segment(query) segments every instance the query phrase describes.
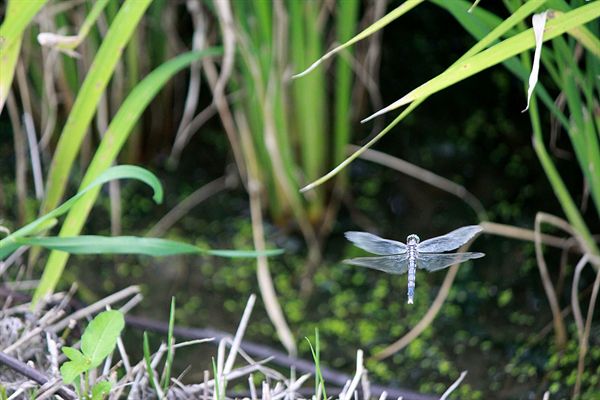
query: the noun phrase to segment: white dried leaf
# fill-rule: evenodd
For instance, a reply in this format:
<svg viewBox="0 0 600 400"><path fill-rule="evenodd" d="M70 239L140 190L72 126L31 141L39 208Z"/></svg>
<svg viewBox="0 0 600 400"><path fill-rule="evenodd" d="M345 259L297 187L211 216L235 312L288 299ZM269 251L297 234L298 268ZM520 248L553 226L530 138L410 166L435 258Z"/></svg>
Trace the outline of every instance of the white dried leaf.
<svg viewBox="0 0 600 400"><path fill-rule="evenodd" d="M543 34L547 18L548 11L544 11L544 12L532 15L532 23L536 42L533 63L532 69L529 78L528 86L527 105L523 112L527 111L529 107L531 97L538 80L541 51L543 40Z"/></svg>

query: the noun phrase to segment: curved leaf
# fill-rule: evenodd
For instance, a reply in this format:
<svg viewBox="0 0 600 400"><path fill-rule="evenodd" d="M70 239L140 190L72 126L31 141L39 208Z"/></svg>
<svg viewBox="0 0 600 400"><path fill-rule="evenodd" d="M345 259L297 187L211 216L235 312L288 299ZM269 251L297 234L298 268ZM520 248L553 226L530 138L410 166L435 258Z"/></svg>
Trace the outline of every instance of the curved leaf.
<svg viewBox="0 0 600 400"><path fill-rule="evenodd" d="M517 55L535 46L535 36L532 28L514 36L455 65L439 75L410 92L395 102L360 122L364 122L417 100L431 95L486 69ZM599 1L579 7L572 11L558 15L547 23L542 41L547 41L593 20L600 17L600 3Z"/></svg>
<svg viewBox="0 0 600 400"><path fill-rule="evenodd" d="M283 253L282 249L276 249L263 251L243 250L222 250L201 248L191 244L166 239L129 236L117 236L113 237L90 235L69 237L28 237L16 239L18 243L23 245L41 246L50 249L75 254L134 254L154 256L168 256L182 254L204 254L232 258L271 256Z"/></svg>
<svg viewBox="0 0 600 400"><path fill-rule="evenodd" d="M0 260L2 260L23 244L17 242L17 240L40 230L41 227L47 225L49 221L62 215L68 211L83 195L97 186L101 185L109 181L119 179L134 179L139 180L149 185L154 191L153 198L157 203L161 203L163 198L163 190L159 180L153 173L140 167L129 165L122 165L107 169L96 179L89 185L68 200L60 206L23 227L0 241Z"/></svg>
<svg viewBox="0 0 600 400"><path fill-rule="evenodd" d="M210 48L202 51L185 53L162 64L145 77L131 92L127 97L112 120L85 174L80 187L85 187L113 163L146 107L172 76L193 62L205 56L221 54L221 49L215 48ZM99 188L95 188L79 201L67 215L59 233L60 236L74 236L79 234L98 195ZM38 291L42 289L49 291L53 290L68 260L68 254L52 252L47 261Z"/></svg>

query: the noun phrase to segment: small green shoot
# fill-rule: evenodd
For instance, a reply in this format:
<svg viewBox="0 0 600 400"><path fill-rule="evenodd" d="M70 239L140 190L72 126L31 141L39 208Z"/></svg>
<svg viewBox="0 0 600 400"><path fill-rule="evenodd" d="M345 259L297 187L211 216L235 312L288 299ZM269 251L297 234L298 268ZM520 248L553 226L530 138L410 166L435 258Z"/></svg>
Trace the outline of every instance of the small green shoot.
<svg viewBox="0 0 600 400"><path fill-rule="evenodd" d="M220 379L214 357L212 357L213 374L215 383L214 385L215 389L213 398L215 399L213 400L219 400L224 399L224 396L222 396L219 383Z"/></svg>
<svg viewBox="0 0 600 400"><path fill-rule="evenodd" d="M102 400L106 394L107 395L108 395L110 391L112 386L110 382L106 381L100 381L95 384L92 389L92 395L91 400Z"/></svg>
<svg viewBox="0 0 600 400"><path fill-rule="evenodd" d="M166 363L165 364L165 371L163 385L162 383L164 393L167 393L169 383L171 374L171 370L174 354L174 344L173 335L175 312L175 297L172 297L170 313L169 325L168 332L168 341L167 346L168 346Z"/></svg>
<svg viewBox="0 0 600 400"><path fill-rule="evenodd" d="M63 347L63 353L68 357L70 361L65 362L60 369L61 374L65 383L70 384L77 378L100 365L116 347L117 341L124 327L124 318L121 312L114 310L99 313L90 323L84 331L81 341L81 351L71 347ZM101 399L103 395L109 392L111 386L110 382L98 382L92 390L92 399Z"/></svg>
<svg viewBox="0 0 600 400"><path fill-rule="evenodd" d="M149 341L147 332L144 332L143 341L143 346L144 358L146 366L148 377L151 387L153 387L158 394L159 392L159 387L156 382L154 378L154 372L151 363L151 357L150 352Z"/></svg>
<svg viewBox="0 0 600 400"><path fill-rule="evenodd" d="M308 337L305 338L307 341L310 347L313 359L315 363L315 368L316 372L315 379L315 394L316 400L319 400L318 393L319 395L319 389L321 390L323 400L327 400L325 384L320 367L320 344L319 333L318 328L315 328L315 346L314 349Z"/></svg>

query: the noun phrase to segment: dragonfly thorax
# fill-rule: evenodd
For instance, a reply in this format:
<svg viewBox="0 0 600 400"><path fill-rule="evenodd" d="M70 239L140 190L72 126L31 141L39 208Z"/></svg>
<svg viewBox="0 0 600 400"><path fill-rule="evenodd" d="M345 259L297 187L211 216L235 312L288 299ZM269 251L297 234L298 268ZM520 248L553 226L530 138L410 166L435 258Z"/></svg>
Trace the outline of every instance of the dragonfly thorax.
<svg viewBox="0 0 600 400"><path fill-rule="evenodd" d="M414 234L412 234L407 237L407 245L415 245L419 243L420 242L420 238L416 235Z"/></svg>

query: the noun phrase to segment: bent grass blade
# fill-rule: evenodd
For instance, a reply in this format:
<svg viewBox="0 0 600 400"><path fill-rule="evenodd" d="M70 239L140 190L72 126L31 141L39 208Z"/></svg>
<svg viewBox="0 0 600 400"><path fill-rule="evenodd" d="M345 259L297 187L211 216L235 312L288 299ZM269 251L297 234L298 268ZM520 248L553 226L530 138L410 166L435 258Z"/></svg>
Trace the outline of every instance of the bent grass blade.
<svg viewBox="0 0 600 400"><path fill-rule="evenodd" d="M112 120L82 180L80 188L84 188L98 176L108 169L117 157L143 112L151 101L172 76L195 61L204 57L222 54L221 48L210 48L202 51L185 53L164 63L155 69L139 83L135 87L127 97ZM97 198L100 188L96 187L87 193L68 213L61 228L59 236L75 236L79 234ZM51 271L49 276L60 276L68 260L68 254L63 252L52 252L49 257L44 270Z"/></svg>
<svg viewBox="0 0 600 400"><path fill-rule="evenodd" d="M390 131L394 127L424 101L426 97L412 103L404 110L385 128L366 144L361 147L340 163L332 170L320 178L302 188L299 192L305 192L313 189L334 177L353 161L360 156ZM532 0L524 5L516 12L504 21L481 39L457 61L454 65L481 51L500 37L528 15L547 0Z"/></svg>
<svg viewBox="0 0 600 400"><path fill-rule="evenodd" d="M405 2L368 27L355 36L351 39L341 45L336 47L317 60L308 68L302 72L292 76L292 79L300 78L308 74L320 65L324 61L346 48L382 29L387 25L424 1L425 0L410 0Z"/></svg>
<svg viewBox="0 0 600 400"><path fill-rule="evenodd" d="M410 92L395 102L361 121L366 122L378 116L410 103L418 99L429 96L442 90L475 74L517 55L535 46L535 38L534 29L531 28L508 39L461 62ZM572 11L557 16L547 23L543 41L547 41L600 17L600 2L595 2L580 7Z"/></svg>
<svg viewBox="0 0 600 400"><path fill-rule="evenodd" d="M72 254L134 254L160 257L184 254L203 254L231 258L241 258L278 255L284 252L280 249L275 249L262 251L214 249L203 248L190 244L167 239L130 236L114 236L83 235L71 237L28 237L16 239L17 243L21 245L40 246L48 249L65 252Z"/></svg>
<svg viewBox="0 0 600 400"><path fill-rule="evenodd" d="M50 221L64 214L83 196L88 192L96 187L112 180L125 179L133 179L142 181L151 187L154 191L153 198L155 202L162 203L163 191L160 182L156 176L150 172L140 167L128 165L123 165L110 168L105 171L89 185L58 207L4 238L0 242L0 261L21 245L17 243L17 240L25 237L39 231L43 226L47 226Z"/></svg>

